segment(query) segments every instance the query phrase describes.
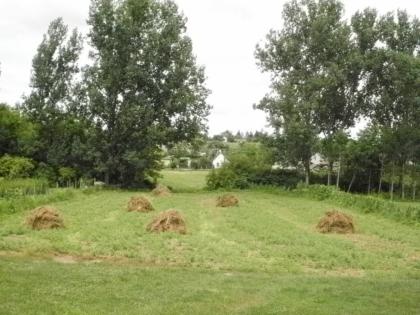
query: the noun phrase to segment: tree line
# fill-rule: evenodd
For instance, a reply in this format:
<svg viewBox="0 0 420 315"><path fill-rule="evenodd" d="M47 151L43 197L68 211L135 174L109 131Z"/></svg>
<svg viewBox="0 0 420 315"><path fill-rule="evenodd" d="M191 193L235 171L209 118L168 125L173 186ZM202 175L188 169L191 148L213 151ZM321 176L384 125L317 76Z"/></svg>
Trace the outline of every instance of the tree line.
<svg viewBox="0 0 420 315"><path fill-rule="evenodd" d="M156 171L159 167L162 146L191 139L204 132L206 128L205 122L210 108L206 100L209 91L206 87L204 69L198 65L193 54L191 40L186 34L186 19L173 1L133 0L116 1L112 0L91 0L88 22L89 28L88 38L90 63L83 67L78 66L84 38L76 29L70 32L61 17L52 21L33 59L30 84L31 92L24 97L17 110L4 105L0 106L1 116L0 155L17 155L29 158L36 163L39 172L52 178L57 177L61 171L76 176L96 177L110 184L128 185L141 184L156 176Z"/></svg>
<svg viewBox="0 0 420 315"><path fill-rule="evenodd" d="M234 134L227 131L210 139L206 134L206 119L210 110L203 66L198 66L192 50L192 41L186 34L186 20L173 1L143 0L92 0L87 22L90 63L82 68L79 64L84 42L83 36L76 30L70 31L60 17L51 23L33 59L29 93L15 109L4 104L0 106L0 156L9 167L0 168L0 176L6 176L12 166L30 172L26 158L33 164L32 173L49 178L66 177L88 177L101 179L108 183L127 186L142 184L156 177L161 164L163 146L181 157L187 148L204 142L209 149L218 147L224 141L231 142L239 140L261 142L271 148L273 158L263 158L266 164L271 161L303 170L304 180L307 184L320 181L311 162L316 152L326 159L326 183L352 191L390 191L391 198L397 189L404 198L410 188L414 197L419 176L420 133L417 127L420 121L420 21L403 10L380 15L373 7L358 11L348 21L344 17L344 5L338 0L293 0L286 3L282 14L283 26L281 30L271 30L262 44L256 46L255 57L261 70L271 75L271 91L254 107L266 112L274 134ZM367 121L367 127L360 131L357 139L350 138L348 131L361 120ZM256 158L261 147L257 145L245 151Z"/></svg>
<svg viewBox="0 0 420 315"><path fill-rule="evenodd" d="M348 22L344 17L344 6L339 0L294 0L285 4L283 12L283 28L279 31L273 30L267 35L265 43L257 46L255 55L261 70L271 74L271 90L255 107L268 113L270 125L275 129L274 147L278 150L278 159L304 168L306 184L310 184L311 172L311 159L316 152L321 152L328 162L328 185L332 185L332 174L336 173L336 185L340 187L340 175L344 168L353 175L348 190L358 181L367 182L368 192L375 188L379 192L383 190L384 179L390 185L389 190L392 198L396 181L404 198L406 184L410 185L414 194L419 175L420 147L420 133L418 127L420 120L420 21L403 10L380 15L375 9L367 8L354 14ZM362 131L357 141L350 139L347 132L361 119L368 121L368 127Z"/></svg>

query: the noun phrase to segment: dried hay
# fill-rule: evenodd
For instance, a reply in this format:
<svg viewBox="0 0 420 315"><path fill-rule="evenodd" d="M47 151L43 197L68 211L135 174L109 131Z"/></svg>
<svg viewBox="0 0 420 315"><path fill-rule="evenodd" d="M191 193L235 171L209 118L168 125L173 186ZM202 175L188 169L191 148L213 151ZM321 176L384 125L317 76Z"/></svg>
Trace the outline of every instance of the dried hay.
<svg viewBox="0 0 420 315"><path fill-rule="evenodd" d="M168 210L161 213L153 219L153 220L147 227L147 231L152 232L165 232L169 231L173 232L177 232L181 234L186 234L186 227L185 220L179 212L175 210Z"/></svg>
<svg viewBox="0 0 420 315"><path fill-rule="evenodd" d="M127 206L127 210L130 212L134 211L135 212L147 212L154 211L154 208L148 199L142 196L134 196L130 198L130 199Z"/></svg>
<svg viewBox="0 0 420 315"><path fill-rule="evenodd" d="M152 190L152 194L156 196L167 196L171 195L171 190L167 187L163 185L159 184Z"/></svg>
<svg viewBox="0 0 420 315"><path fill-rule="evenodd" d="M59 213L55 208L48 206L42 206L34 209L27 219L26 222L31 228L36 230L61 228L65 226Z"/></svg>
<svg viewBox="0 0 420 315"><path fill-rule="evenodd" d="M231 194L226 194L222 196L219 196L217 199L217 204L216 202L217 207L228 207L237 206L239 202L238 198L235 196Z"/></svg>
<svg viewBox="0 0 420 315"><path fill-rule="evenodd" d="M317 225L317 229L322 233L339 233L341 234L354 233L355 229L354 228L354 223L352 217L345 214L335 210L326 212L325 216L321 219Z"/></svg>

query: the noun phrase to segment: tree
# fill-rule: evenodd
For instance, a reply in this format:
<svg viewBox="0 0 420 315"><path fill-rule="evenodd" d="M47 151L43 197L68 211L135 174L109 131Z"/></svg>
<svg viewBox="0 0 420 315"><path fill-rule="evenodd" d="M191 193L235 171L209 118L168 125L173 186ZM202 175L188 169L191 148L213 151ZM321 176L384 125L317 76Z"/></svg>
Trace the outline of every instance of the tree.
<svg viewBox="0 0 420 315"><path fill-rule="evenodd" d="M26 156L32 153L32 144L36 138L36 131L33 124L32 124L16 110L12 109L5 104L0 104L0 156L5 154L14 155L22 155Z"/></svg>
<svg viewBox="0 0 420 315"><path fill-rule="evenodd" d="M357 90L361 65L356 47L352 44L350 27L343 20L343 6L340 2L333 0L293 0L284 6L283 14L284 26L281 32L271 31L268 35L265 47L257 46L256 56L262 70L272 74L272 92L256 107L269 113L271 125L285 135L285 139L290 139L295 135L286 132L305 134L307 148L290 151L290 158L302 160L309 182L310 162L311 155L314 151L316 135L322 132L327 137L333 137L335 133L352 126L360 110Z"/></svg>
<svg viewBox="0 0 420 315"><path fill-rule="evenodd" d="M420 59L417 55L420 51L420 21L416 18L410 18L406 11L391 12L379 18L374 10L366 10L353 16L352 22L358 41L359 48L364 57L364 64L363 79L361 83L361 89L363 94L365 114L383 130L384 148L383 156L389 161L391 172L387 177L391 180L390 193L392 199L394 192L394 185L397 169L400 168L400 184L402 197L404 194L404 174L407 164L411 158L413 145L418 141L414 132L420 122Z"/></svg>
<svg viewBox="0 0 420 315"><path fill-rule="evenodd" d="M339 181L340 177L339 174L341 167L341 163L342 157L345 151L346 145L349 139L349 135L342 131L337 131L328 137L324 138L320 141L320 150L322 155L327 159L328 163L328 170L327 185L331 185L331 178L333 170L334 162L337 161L339 162L339 166L336 183L337 189L339 186Z"/></svg>
<svg viewBox="0 0 420 315"><path fill-rule="evenodd" d="M92 0L90 9L88 23L90 27L89 38L92 49L90 56L93 62L86 72L86 79L91 119L95 126L94 139L98 169L103 175L107 183L130 185L143 182L148 176L155 176L155 170L159 168L160 146L192 139L205 128L204 122L209 110L206 100L208 92L204 85L205 77L203 68L197 66L192 51L192 42L186 34L186 20L178 11L177 5L173 1L133 0L116 1L110 0Z"/></svg>
<svg viewBox="0 0 420 315"><path fill-rule="evenodd" d="M67 150L62 150L69 147L69 143L64 144L65 140L69 139L64 129L71 114L69 109L74 81L74 77L79 71L77 63L82 47L82 41L81 36L76 29L68 37L68 28L64 23L62 19L58 18L50 23L48 30L43 39L32 62L32 71L30 85L32 90L29 96L25 97L22 107L23 111L36 126L40 136L35 144L36 150L34 157L38 162L42 162L59 166L63 162L59 155L68 156Z"/></svg>

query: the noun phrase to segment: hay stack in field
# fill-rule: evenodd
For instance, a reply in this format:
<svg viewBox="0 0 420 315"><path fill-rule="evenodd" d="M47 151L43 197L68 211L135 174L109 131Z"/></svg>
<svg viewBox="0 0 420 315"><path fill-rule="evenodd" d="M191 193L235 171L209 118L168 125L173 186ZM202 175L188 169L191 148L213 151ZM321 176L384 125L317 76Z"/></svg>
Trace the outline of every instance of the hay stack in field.
<svg viewBox="0 0 420 315"><path fill-rule="evenodd" d="M317 229L322 233L338 233L342 234L353 233L355 232L354 223L352 217L336 210L326 212L325 216L321 219L317 225Z"/></svg>
<svg viewBox="0 0 420 315"><path fill-rule="evenodd" d="M147 212L154 211L154 208L148 199L142 196L134 196L130 198L130 199L127 206L127 210L130 212L134 211L137 212Z"/></svg>
<svg viewBox="0 0 420 315"><path fill-rule="evenodd" d="M31 228L36 230L61 228L64 227L63 221L57 209L49 206L43 206L35 209L32 212L27 218L26 222Z"/></svg>
<svg viewBox="0 0 420 315"><path fill-rule="evenodd" d="M152 232L165 232L169 231L176 232L182 234L186 234L186 224L184 219L178 211L174 210L168 210L161 213L153 219L153 220L147 227L147 231Z"/></svg>
<svg viewBox="0 0 420 315"><path fill-rule="evenodd" d="M163 185L159 184L152 190L152 194L156 196L167 196L171 195L171 190L167 187Z"/></svg>
<svg viewBox="0 0 420 315"><path fill-rule="evenodd" d="M237 206L239 202L238 198L235 196L231 194L226 194L222 196L219 196L217 199L217 204L216 202L217 207L228 207Z"/></svg>

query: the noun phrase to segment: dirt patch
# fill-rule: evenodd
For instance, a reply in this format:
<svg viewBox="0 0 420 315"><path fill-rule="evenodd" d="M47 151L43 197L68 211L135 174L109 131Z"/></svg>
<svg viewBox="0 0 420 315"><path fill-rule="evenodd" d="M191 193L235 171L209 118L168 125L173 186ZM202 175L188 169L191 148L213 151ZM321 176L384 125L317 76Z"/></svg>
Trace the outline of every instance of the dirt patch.
<svg viewBox="0 0 420 315"><path fill-rule="evenodd" d="M159 184L152 190L152 194L155 196L161 196L159 197L167 196L171 195L171 190L167 187L163 185Z"/></svg>
<svg viewBox="0 0 420 315"><path fill-rule="evenodd" d="M26 222L31 228L36 230L47 229L63 228L64 224L62 219L57 209L49 206L44 206L34 209L32 212L27 218Z"/></svg>
<svg viewBox="0 0 420 315"><path fill-rule="evenodd" d="M64 264L74 264L78 262L78 260L73 256L68 255L65 255L61 256L55 256L53 257L53 261Z"/></svg>
<svg viewBox="0 0 420 315"><path fill-rule="evenodd" d="M168 231L177 232L181 234L186 234L186 224L184 219L178 211L174 210L168 210L161 213L153 219L153 221L147 226L147 230L151 232L166 232Z"/></svg>
<svg viewBox="0 0 420 315"><path fill-rule="evenodd" d="M149 212L154 211L154 208L148 199L142 196L133 196L129 201L127 206L127 210L130 212L134 211L135 212Z"/></svg>
<svg viewBox="0 0 420 315"><path fill-rule="evenodd" d="M239 203L239 201L237 197L231 194L224 194L226 195L220 196L217 199L216 206L219 207L228 207L237 206Z"/></svg>
<svg viewBox="0 0 420 315"><path fill-rule="evenodd" d="M323 269L319 269L305 266L302 270L306 273L319 275L320 274L335 277L352 277L356 278L365 276L365 271L360 269L342 268L335 269L331 270Z"/></svg>
<svg viewBox="0 0 420 315"><path fill-rule="evenodd" d="M317 225L318 231L322 233L339 233L341 234L354 233L355 229L354 228L354 223L352 217L336 210L326 212L325 216L321 219Z"/></svg>

